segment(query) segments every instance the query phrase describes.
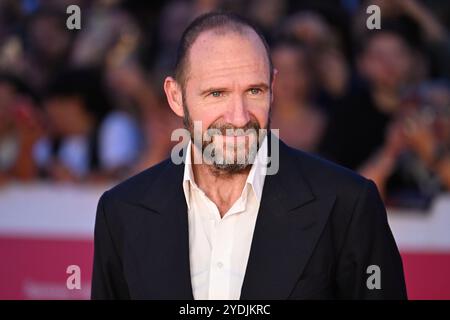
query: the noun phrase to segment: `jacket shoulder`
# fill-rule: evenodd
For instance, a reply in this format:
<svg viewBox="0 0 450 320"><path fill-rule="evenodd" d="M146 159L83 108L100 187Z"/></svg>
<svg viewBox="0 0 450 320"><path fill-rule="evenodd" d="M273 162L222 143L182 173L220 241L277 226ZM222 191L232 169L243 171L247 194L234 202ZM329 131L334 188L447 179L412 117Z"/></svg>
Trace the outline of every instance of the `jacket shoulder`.
<svg viewBox="0 0 450 320"><path fill-rule="evenodd" d="M112 199L106 201L134 202L144 191L149 189L170 164L170 159L167 159L145 170L130 177L114 186L102 194L102 198Z"/></svg>
<svg viewBox="0 0 450 320"><path fill-rule="evenodd" d="M325 159L317 155L304 152L296 149L290 148L292 153L297 160L296 162L300 170L309 182L312 189L316 193L332 192L338 194L343 194L341 193L357 195L367 184L372 182L351 169L342 166Z"/></svg>

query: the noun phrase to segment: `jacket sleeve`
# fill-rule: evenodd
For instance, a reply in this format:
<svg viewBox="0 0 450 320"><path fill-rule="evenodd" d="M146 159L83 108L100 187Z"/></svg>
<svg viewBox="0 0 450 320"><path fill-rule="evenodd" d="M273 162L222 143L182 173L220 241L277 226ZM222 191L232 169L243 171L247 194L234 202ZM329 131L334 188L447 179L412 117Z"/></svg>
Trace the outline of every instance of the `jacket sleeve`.
<svg viewBox="0 0 450 320"><path fill-rule="evenodd" d="M129 299L128 287L123 274L122 264L118 254L108 225L107 216L105 213L105 203L106 193L104 193L100 199L98 204L96 216L94 236L94 256L91 291L91 299Z"/></svg>
<svg viewBox="0 0 450 320"><path fill-rule="evenodd" d="M406 299L407 295L403 271L402 261L392 233L388 224L386 210L373 181L367 180L356 202L351 219L348 226L343 246L338 259L336 276L337 294L339 299Z"/></svg>

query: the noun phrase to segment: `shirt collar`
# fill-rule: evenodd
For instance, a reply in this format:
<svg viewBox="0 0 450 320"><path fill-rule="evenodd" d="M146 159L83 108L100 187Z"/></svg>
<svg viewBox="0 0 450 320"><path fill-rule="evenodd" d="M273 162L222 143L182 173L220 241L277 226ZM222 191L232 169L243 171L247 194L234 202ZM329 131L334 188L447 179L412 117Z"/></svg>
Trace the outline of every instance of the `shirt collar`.
<svg viewBox="0 0 450 320"><path fill-rule="evenodd" d="M246 185L250 185L256 197L259 202L261 201L263 188L267 169L268 158L267 153L268 148L267 135L263 140L263 141L259 149L246 180ZM190 187L199 188L195 182L194 176L192 168L192 141L189 141L186 149L185 164L184 169L183 184L183 188L187 204L190 210L190 204L189 197Z"/></svg>

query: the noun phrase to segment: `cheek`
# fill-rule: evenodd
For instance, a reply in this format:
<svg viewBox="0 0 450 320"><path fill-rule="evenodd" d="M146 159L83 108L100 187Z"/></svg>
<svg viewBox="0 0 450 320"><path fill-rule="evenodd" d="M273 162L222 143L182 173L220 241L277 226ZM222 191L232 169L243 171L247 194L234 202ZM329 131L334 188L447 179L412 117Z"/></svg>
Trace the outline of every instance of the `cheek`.
<svg viewBox="0 0 450 320"><path fill-rule="evenodd" d="M208 104L203 105L199 103L192 102L187 105L196 107L189 107L189 114L192 121L201 121L202 132L204 132L213 124L217 122L222 123L227 111L228 106L227 102L219 103L215 105ZM257 121L262 128L267 127L271 102L269 94L265 99L258 100L249 98L246 104L247 111L252 119Z"/></svg>
<svg viewBox="0 0 450 320"><path fill-rule="evenodd" d="M267 125L269 117L270 105L271 105L270 96L268 96L267 100L262 103L262 102L249 107L249 112L253 119L254 117L262 128L265 128Z"/></svg>
<svg viewBox="0 0 450 320"><path fill-rule="evenodd" d="M201 128L202 132L205 132L211 124L215 122L221 116L213 109L211 107L209 111L205 108L196 108L193 110L189 110L189 113L192 121L195 126L196 130L198 128L198 124L195 123L197 122L201 122Z"/></svg>

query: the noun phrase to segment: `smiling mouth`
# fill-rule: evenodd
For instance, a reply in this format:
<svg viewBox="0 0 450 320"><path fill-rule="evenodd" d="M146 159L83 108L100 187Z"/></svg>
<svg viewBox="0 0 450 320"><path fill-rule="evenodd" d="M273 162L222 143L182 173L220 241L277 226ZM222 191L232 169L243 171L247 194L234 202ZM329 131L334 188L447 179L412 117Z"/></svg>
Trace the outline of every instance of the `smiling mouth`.
<svg viewBox="0 0 450 320"><path fill-rule="evenodd" d="M221 135L217 135L224 141L238 141L249 140L253 138L255 136L252 134L239 134L235 135L231 134L232 135L223 134Z"/></svg>

